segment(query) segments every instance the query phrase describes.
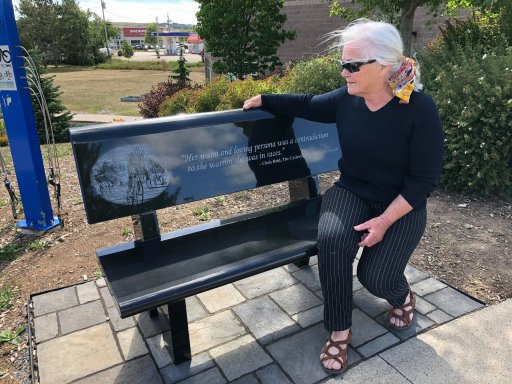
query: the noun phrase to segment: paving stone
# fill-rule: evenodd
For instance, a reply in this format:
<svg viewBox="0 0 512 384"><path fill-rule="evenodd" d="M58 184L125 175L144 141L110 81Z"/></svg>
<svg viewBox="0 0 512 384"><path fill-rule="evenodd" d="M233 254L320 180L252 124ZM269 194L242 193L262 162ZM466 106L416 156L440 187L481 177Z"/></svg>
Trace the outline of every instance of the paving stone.
<svg viewBox="0 0 512 384"><path fill-rule="evenodd" d="M156 318L151 318L148 311L135 315L135 319L141 330L143 335L145 338L153 336L159 333L167 332L170 328L170 324L167 315L164 311L162 307L157 309L159 314Z"/></svg>
<svg viewBox="0 0 512 384"><path fill-rule="evenodd" d="M357 308L352 311L352 340L351 344L355 347L357 347L381 335L385 334L388 331L374 320L358 309Z"/></svg>
<svg viewBox="0 0 512 384"><path fill-rule="evenodd" d="M121 350L124 356L125 360L130 360L143 355L149 354L149 350L148 350L140 333L137 327L133 327L117 333L117 336Z"/></svg>
<svg viewBox="0 0 512 384"><path fill-rule="evenodd" d="M389 303L385 300L377 297L373 295L365 289L361 289L353 293L354 305L361 309L361 310L369 315L369 316L374 317L378 315L387 311L391 307Z"/></svg>
<svg viewBox="0 0 512 384"><path fill-rule="evenodd" d="M292 379L295 384L312 384L326 378L328 375L321 367L319 363L319 354L324 344L328 334L320 323L305 330L271 344L267 348L271 354L283 369ZM355 364L362 358L351 348L349 348L349 364Z"/></svg>
<svg viewBox="0 0 512 384"><path fill-rule="evenodd" d="M257 371L256 370L256 375L259 379L262 384L292 384L280 368L277 365L273 364Z"/></svg>
<svg viewBox="0 0 512 384"><path fill-rule="evenodd" d="M208 313L203 307L200 303L197 297L193 296L193 297L186 298L187 317L189 322L192 322L201 318L205 317L209 314Z"/></svg>
<svg viewBox="0 0 512 384"><path fill-rule="evenodd" d="M107 310L110 321L113 326L114 330L117 332L133 327L135 324L133 317L129 317L124 319L121 318L118 309L115 307L108 307Z"/></svg>
<svg viewBox="0 0 512 384"><path fill-rule="evenodd" d="M88 384L111 383L136 384L138 383L151 384L161 384L162 380L153 362L149 356L148 356L133 360L94 375L74 383L79 384Z"/></svg>
<svg viewBox="0 0 512 384"><path fill-rule="evenodd" d="M245 299L235 287L231 284L228 284L212 290L207 291L197 295L198 298L210 313L214 313L220 310L226 309L230 307L241 303L245 301Z"/></svg>
<svg viewBox="0 0 512 384"><path fill-rule="evenodd" d="M452 316L457 317L475 310L484 306L484 305L476 301L456 290L450 287L448 287L424 297L445 312Z"/></svg>
<svg viewBox="0 0 512 384"><path fill-rule="evenodd" d="M212 356L228 380L231 381L273 362L273 361L258 344L252 336L247 335L215 348L211 349L209 352Z"/></svg>
<svg viewBox="0 0 512 384"><path fill-rule="evenodd" d="M354 259L353 266L353 275L354 277L357 276L357 271L359 260L359 258L355 258L357 259Z"/></svg>
<svg viewBox="0 0 512 384"><path fill-rule="evenodd" d="M324 307L325 306L321 305L310 309L303 312L298 313L292 316L292 317L303 329L313 324L323 321L324 315Z"/></svg>
<svg viewBox="0 0 512 384"><path fill-rule="evenodd" d="M309 267L300 269L300 270L292 274L292 275L311 290L314 291L321 289L319 274L318 265L314 265Z"/></svg>
<svg viewBox="0 0 512 384"><path fill-rule="evenodd" d="M245 376L230 382L232 384L260 384L256 377L251 374Z"/></svg>
<svg viewBox="0 0 512 384"><path fill-rule="evenodd" d="M290 315L298 313L318 305L322 304L322 301L302 284L297 284L279 291L271 293L269 296Z"/></svg>
<svg viewBox="0 0 512 384"><path fill-rule="evenodd" d="M114 299L109 290L108 287L102 287L104 288L100 288L100 292L103 299L106 307L108 308L110 307L114 307L115 305Z"/></svg>
<svg viewBox="0 0 512 384"><path fill-rule="evenodd" d="M38 343L44 342L57 336L59 331L58 332L58 328L57 313L51 313L46 315L34 318L34 325L36 341Z"/></svg>
<svg viewBox="0 0 512 384"><path fill-rule="evenodd" d="M431 293L439 290L446 287L446 284L443 283L439 281L434 278L428 278L412 285L411 286L412 290L418 295L420 296L424 296Z"/></svg>
<svg viewBox="0 0 512 384"><path fill-rule="evenodd" d="M104 277L103 277L101 278L100 278L96 280L96 284L98 288L102 288L107 286L106 282Z"/></svg>
<svg viewBox="0 0 512 384"><path fill-rule="evenodd" d="M444 323L453 319L453 317L438 309L428 314L427 317L434 321L438 324L440 324Z"/></svg>
<svg viewBox="0 0 512 384"><path fill-rule="evenodd" d="M415 296L416 301L415 310L420 313L424 315L436 309L436 307L432 304L425 300L421 297L419 296Z"/></svg>
<svg viewBox="0 0 512 384"><path fill-rule="evenodd" d="M231 340L246 333L245 329L230 311L224 311L189 324L190 343L191 343L192 354L199 353Z"/></svg>
<svg viewBox="0 0 512 384"><path fill-rule="evenodd" d="M43 315L79 305L78 300L74 287L69 287L67 288L61 289L54 291L32 296L34 317L42 316Z"/></svg>
<svg viewBox="0 0 512 384"><path fill-rule="evenodd" d="M224 384L226 383L226 381L220 372L218 368L214 368L192 377L184 381L180 382L180 384Z"/></svg>
<svg viewBox="0 0 512 384"><path fill-rule="evenodd" d="M402 340L404 340L411 337L435 324L434 322L427 317L417 312L414 312L413 322L412 326L408 329L400 331L392 329L391 332ZM376 318L379 323L387 327L386 323L387 321L385 315L383 315Z"/></svg>
<svg viewBox="0 0 512 384"><path fill-rule="evenodd" d="M319 297L323 302L324 297L323 296L322 290L319 290L314 292L317 297Z"/></svg>
<svg viewBox="0 0 512 384"><path fill-rule="evenodd" d="M206 352L196 355L192 356L192 360L178 365L171 364L165 367L161 371L162 375L166 384L172 384L197 374L213 367L214 363L213 361Z"/></svg>
<svg viewBox="0 0 512 384"><path fill-rule="evenodd" d="M389 332L377 338L358 348L357 347L357 351L365 357L368 357L381 352L391 346L399 342L401 340Z"/></svg>
<svg viewBox="0 0 512 384"><path fill-rule="evenodd" d="M152 356L157 365L158 368L161 368L173 362L169 352L168 348L170 337L169 333L164 334L159 334L150 338L146 339L148 345Z"/></svg>
<svg viewBox="0 0 512 384"><path fill-rule="evenodd" d="M43 343L38 345L37 351L40 382L44 384L64 384L87 376L122 363L122 358L121 356L109 325L105 323L90 328L69 334Z"/></svg>
<svg viewBox="0 0 512 384"><path fill-rule="evenodd" d="M411 265L407 265L404 273L410 285L412 285L420 281L428 278L429 276L428 274L413 267Z"/></svg>
<svg viewBox="0 0 512 384"><path fill-rule="evenodd" d="M78 297L80 304L83 304L92 301L99 300L100 298L99 292L97 288L96 283L93 281L77 285L76 288Z"/></svg>
<svg viewBox="0 0 512 384"><path fill-rule="evenodd" d="M234 284L239 291L246 297L250 299L291 285L296 283L296 280L282 268L277 268L267 272L256 275L239 281Z"/></svg>
<svg viewBox="0 0 512 384"><path fill-rule="evenodd" d="M101 300L88 303L58 312L58 317L60 324L62 334L66 334L95 325L108 321L101 302Z"/></svg>
<svg viewBox="0 0 512 384"><path fill-rule="evenodd" d="M299 327L271 300L267 297L256 298L233 308L236 314L259 341L265 344L299 329Z"/></svg>
<svg viewBox="0 0 512 384"><path fill-rule="evenodd" d="M353 280L353 292L355 292L365 287L361 284L357 277L354 277Z"/></svg>
<svg viewBox="0 0 512 384"><path fill-rule="evenodd" d="M125 318L121 318L119 311L117 307L108 307L107 310L110 322L114 329L114 331L118 332L132 327L136 325L134 317L132 316Z"/></svg>
<svg viewBox="0 0 512 384"><path fill-rule="evenodd" d="M325 382L325 384L359 384L363 383L380 384L410 384L411 382L406 379L395 369L380 357L377 356L361 363L345 372L343 376L331 379Z"/></svg>

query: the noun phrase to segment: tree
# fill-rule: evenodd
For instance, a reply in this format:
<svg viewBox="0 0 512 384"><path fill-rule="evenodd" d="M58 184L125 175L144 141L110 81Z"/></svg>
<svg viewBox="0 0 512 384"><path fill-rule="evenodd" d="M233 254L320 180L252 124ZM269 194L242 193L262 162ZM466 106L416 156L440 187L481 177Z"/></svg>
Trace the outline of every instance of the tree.
<svg viewBox="0 0 512 384"><path fill-rule="evenodd" d="M134 55L134 51L132 46L131 45L128 41L125 40L122 42L121 49L122 56L128 59L132 57Z"/></svg>
<svg viewBox="0 0 512 384"><path fill-rule="evenodd" d="M156 35L152 35L152 33L156 33L158 29L156 28L158 28L156 23L149 23L147 27L145 33L145 43L149 45L156 45L157 43L157 39Z"/></svg>
<svg viewBox="0 0 512 384"><path fill-rule="evenodd" d="M361 17L370 17L383 19L398 26L400 32L404 43L404 51L406 55L410 55L411 49L413 25L415 12L418 7L426 7L429 11L434 13L438 11L446 4L446 0L352 0L352 4L359 4L358 8L347 8L342 5L340 0L326 0L330 2L330 11L331 15L338 16L346 20L352 20Z"/></svg>
<svg viewBox="0 0 512 384"><path fill-rule="evenodd" d="M91 60L88 54L88 45L89 17L88 13L81 10L76 0L63 0L58 9L59 18L57 26L57 36L64 61L69 64L74 65L89 65Z"/></svg>
<svg viewBox="0 0 512 384"><path fill-rule="evenodd" d="M219 73L232 73L240 78L253 73L262 73L273 70L281 64L276 54L279 47L282 43L295 37L295 32L287 31L282 28L287 17L280 12L283 6L284 0L256 0L252 1L240 0L197 0L201 7L196 15L198 21L196 28L199 35L205 39L206 49L215 57L219 59L213 63L214 70Z"/></svg>
<svg viewBox="0 0 512 384"><path fill-rule="evenodd" d="M183 85L187 84L192 80L188 77L190 72L187 68L186 65L186 60L184 57L183 53L183 49L181 46L180 51L180 53L178 63L178 67L174 75L171 75L171 78L178 81L178 83L183 83Z"/></svg>
<svg viewBox="0 0 512 384"><path fill-rule="evenodd" d="M47 63L51 62L57 65L60 60L60 48L57 37L58 11L58 6L56 2L52 0L20 0L19 4L16 8L20 15L18 22L18 27L21 45L28 49L37 49L41 52L44 66L46 67Z"/></svg>
<svg viewBox="0 0 512 384"><path fill-rule="evenodd" d="M53 128L54 137L56 142L65 142L69 141L68 130L73 115L65 108L60 98L61 93L58 86L53 83L54 76L41 76L45 71L42 64L42 59L40 53L36 51L30 51L31 56L35 67L37 71L38 77L51 120ZM40 143L46 144L46 128L40 101L34 94L39 92L36 87L34 81L29 81L30 88L35 92L31 92L32 104Z"/></svg>
<svg viewBox="0 0 512 384"><path fill-rule="evenodd" d="M105 24L97 15L89 11L80 10L77 0L62 0L58 2L54 0L21 0L17 9L20 14L18 25L21 43L26 49L38 49L43 56L43 64L53 63L56 67L61 61L71 64L86 65L95 64L103 60L98 49L105 45ZM109 38L120 35L118 29L107 23L107 34Z"/></svg>

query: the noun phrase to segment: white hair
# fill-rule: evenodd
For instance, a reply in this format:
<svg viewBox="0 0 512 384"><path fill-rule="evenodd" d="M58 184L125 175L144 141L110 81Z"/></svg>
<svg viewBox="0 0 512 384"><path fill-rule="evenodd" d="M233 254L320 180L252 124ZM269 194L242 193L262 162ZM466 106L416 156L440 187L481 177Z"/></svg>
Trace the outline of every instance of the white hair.
<svg viewBox="0 0 512 384"><path fill-rule="evenodd" d="M349 46L358 50L362 56L358 60L366 60L375 59L380 65L392 65L391 70L391 74L395 73L400 69L404 49L402 37L397 29L391 24L380 21L374 21L362 18L352 22L344 29L333 31L328 35L329 40L334 40L333 48L337 49L341 52L345 46ZM415 91L421 90L423 86L420 81L420 76L419 65L417 62L416 71Z"/></svg>

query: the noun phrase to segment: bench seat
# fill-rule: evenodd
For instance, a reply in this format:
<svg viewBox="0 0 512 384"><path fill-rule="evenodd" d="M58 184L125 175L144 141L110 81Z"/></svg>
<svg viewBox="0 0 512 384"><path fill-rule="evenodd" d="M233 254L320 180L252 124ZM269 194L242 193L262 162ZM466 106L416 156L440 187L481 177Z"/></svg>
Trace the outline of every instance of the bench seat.
<svg viewBox="0 0 512 384"><path fill-rule="evenodd" d="M165 234L160 238L142 243L132 242L97 251L97 255L107 279L111 293L115 296L120 312L123 318L203 292L310 256L316 255L317 229L320 210L321 197L316 197L257 212L223 220L218 220Z"/></svg>

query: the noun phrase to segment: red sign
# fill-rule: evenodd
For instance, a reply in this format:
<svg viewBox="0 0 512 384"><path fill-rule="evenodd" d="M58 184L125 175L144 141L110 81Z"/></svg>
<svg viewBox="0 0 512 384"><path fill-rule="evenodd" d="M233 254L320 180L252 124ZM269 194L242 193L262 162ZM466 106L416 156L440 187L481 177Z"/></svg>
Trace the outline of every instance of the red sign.
<svg viewBox="0 0 512 384"><path fill-rule="evenodd" d="M123 33L124 37L143 37L145 36L146 28L138 28L132 27L134 28L123 28Z"/></svg>

